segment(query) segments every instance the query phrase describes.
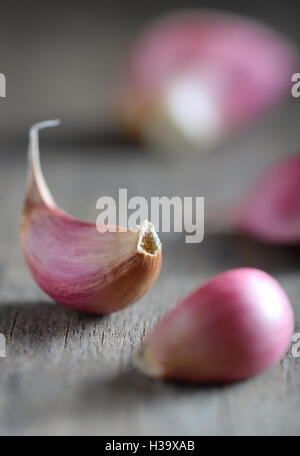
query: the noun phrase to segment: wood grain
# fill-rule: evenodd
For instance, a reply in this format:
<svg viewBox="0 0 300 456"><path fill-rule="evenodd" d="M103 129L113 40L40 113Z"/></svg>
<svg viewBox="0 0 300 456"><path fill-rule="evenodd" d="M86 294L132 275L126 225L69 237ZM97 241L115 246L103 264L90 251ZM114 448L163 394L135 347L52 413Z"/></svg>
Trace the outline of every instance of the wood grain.
<svg viewBox="0 0 300 456"><path fill-rule="evenodd" d="M242 266L259 267L272 273L286 289L294 306L297 328L300 332L299 276L300 258L298 249L269 247L244 238L233 231L207 229L204 242L198 245L186 245L182 237L162 235L164 256L162 272L156 285L142 300L130 308L111 316L99 317L76 313L55 304L37 288L26 268L19 248L18 235L19 215L26 178L26 143L18 144L11 141L3 151L0 173L1 214L0 261L0 332L7 337L7 358L0 358L0 434L108 435L194 435L249 435L300 434L300 360L287 356L276 367L248 381L223 387L193 386L157 382L142 376L132 366L132 355L147 332L183 295L215 274L228 268ZM236 138L220 149L206 155L177 154L138 150L126 144L96 141L73 146L68 137L60 148L50 141L56 131L44 133L41 140L43 168L58 203L74 215L92 221L97 218L96 201L100 195L116 196L119 187L128 188L129 195L206 196L206 209L237 200L260 170L269 163L294 149L300 142L297 105L291 102L240 138Z"/></svg>

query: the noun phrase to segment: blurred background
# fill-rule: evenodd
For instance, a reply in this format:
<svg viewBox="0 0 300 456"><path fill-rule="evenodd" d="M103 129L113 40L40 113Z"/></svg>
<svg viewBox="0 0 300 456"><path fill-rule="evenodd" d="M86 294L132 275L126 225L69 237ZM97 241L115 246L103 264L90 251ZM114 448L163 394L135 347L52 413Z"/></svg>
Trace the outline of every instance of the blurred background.
<svg viewBox="0 0 300 456"><path fill-rule="evenodd" d="M152 1L131 1L128 5L119 0L97 2L88 0L84 3L77 1L52 2L48 3L29 0L17 6L14 2L2 2L1 9L0 46L0 71L6 75L7 97L0 100L0 154L4 157L19 154L19 164L25 165L26 158L24 154L29 126L38 121L54 118L62 119L62 126L44 133L46 147L48 142L56 146L49 156L46 152L43 158L44 165L55 162L55 155L62 147L75 161L76 153L81 166L89 166L84 154L88 152L102 155L101 168L103 164L103 155L110 154L111 159L117 161L126 154L132 161L141 156L142 149L121 135L115 116L118 82L122 79L132 46L146 26L163 14L192 8L213 9L241 14L267 24L297 45L300 41L298 22L300 7L296 0L266 2L252 1L242 3L236 0L188 2L176 0ZM95 194L90 201L84 200L84 208L75 203L69 210L95 221L94 199L104 193L115 196L118 188L124 186L129 188L129 197L134 194L144 194L141 188L143 180L153 182L151 189L152 193L171 196L177 194L201 194L209 197L214 205L214 198L231 199L241 186L246 190L261 169L276 158L296 151L299 147L298 125L300 112L300 101L291 96L288 89L285 97L263 116L238 133L219 145L211 154L199 154L199 158L185 153L180 154L179 163L183 159L189 179L180 179L181 170L171 145L170 155L164 163L166 151L156 154L161 159L161 166L174 166L172 179L165 185L165 180L148 168L144 168L144 176L136 176L136 181L140 179L141 185L130 191L133 184L129 163L124 169L121 181L106 173L100 178L90 176L90 182L95 182ZM65 203L62 181L54 183L62 203ZM68 173L62 162L61 173ZM99 173L101 169L95 168L89 172ZM219 178L211 180L212 171ZM126 179L126 169L130 171Z"/></svg>
<svg viewBox="0 0 300 456"><path fill-rule="evenodd" d="M26 181L26 154L28 129L34 122L60 117L62 126L41 133L42 164L50 187L58 204L73 215L94 222L97 216L96 201L102 195L117 197L119 188L128 188L128 196L206 196L206 212L218 207L229 207L238 202L265 167L285 156L300 150L300 100L292 97L287 86L287 96L260 119L207 153L144 148L123 137L115 122L114 113L115 90L131 45L146 25L163 13L189 8L206 8L238 13L267 24L300 46L300 5L298 0L249 1L227 0L194 1L166 0L55 1L45 2L28 0L24 2L2 1L0 7L0 72L6 75L8 97L0 99L0 193L1 197L0 248L0 330L8 340L8 357L0 360L0 434L108 434L112 435L195 434L287 434L299 432L300 385L299 362L287 359L275 368L248 382L222 388L198 388L152 382L131 369L130 358L144 336L171 307L187 293L214 275L229 268L247 266L262 268L276 277L286 290L293 304L296 317L296 330L300 328L299 248L266 245L235 232L206 228L204 243L197 245L186 245L183 238L162 235L164 261L161 275L152 290L133 307L103 318L76 313L55 304L34 283L25 265L19 246L19 219Z"/></svg>
<svg viewBox="0 0 300 456"><path fill-rule="evenodd" d="M136 37L145 25L161 14L174 10L190 8L207 8L240 13L265 22L283 34L299 43L300 35L298 23L300 7L298 0L288 0L283 3L279 0L275 0L271 2L227 0L186 1L174 0L153 1L149 0L124 2L120 0L102 1L59 1L43 2L29 0L25 2L3 1L1 5L0 50L1 59L0 70L7 77L7 99L0 102L0 127L1 137L11 135L16 136L24 134L29 125L42 119L58 117L63 120L64 133L76 134L84 132L93 140L97 134L113 130L112 117L112 103L115 84L128 51Z"/></svg>

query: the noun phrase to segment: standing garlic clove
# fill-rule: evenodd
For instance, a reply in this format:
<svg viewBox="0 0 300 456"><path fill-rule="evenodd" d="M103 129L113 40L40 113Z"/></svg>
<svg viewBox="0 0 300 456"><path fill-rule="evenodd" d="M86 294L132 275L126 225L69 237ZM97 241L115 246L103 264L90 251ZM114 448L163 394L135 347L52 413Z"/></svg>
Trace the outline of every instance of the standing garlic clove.
<svg viewBox="0 0 300 456"><path fill-rule="evenodd" d="M137 364L142 371L154 377L195 382L221 382L238 381L259 373L278 362L288 347L293 333L294 323L293 311L288 298L278 282L265 272L250 268L237 268L218 275L186 298L164 318L147 338L138 355Z"/></svg>
<svg viewBox="0 0 300 456"><path fill-rule="evenodd" d="M152 224L145 220L136 231L115 227L116 232L107 231L99 233L95 224L77 220L56 206L45 181L41 169L39 155L38 133L40 129L58 125L59 121L46 121L35 125L30 129L29 154L29 173L27 189L21 219L21 244L26 261L33 276L40 287L57 302L80 311L102 314L118 311L137 301L149 290L158 277L162 261L161 244Z"/></svg>

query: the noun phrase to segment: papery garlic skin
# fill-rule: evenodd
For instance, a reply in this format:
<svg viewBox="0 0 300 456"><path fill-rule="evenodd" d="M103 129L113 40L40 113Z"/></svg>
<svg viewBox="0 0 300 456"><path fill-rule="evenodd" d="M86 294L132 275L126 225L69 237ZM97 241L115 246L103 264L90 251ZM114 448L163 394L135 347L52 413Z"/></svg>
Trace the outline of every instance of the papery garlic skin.
<svg viewBox="0 0 300 456"><path fill-rule="evenodd" d="M272 166L258 178L253 187L236 212L236 225L242 232L263 242L281 245L295 245L300 243L300 153L285 159Z"/></svg>
<svg viewBox="0 0 300 456"><path fill-rule="evenodd" d="M107 231L99 233L95 224L77 220L57 207L51 195L41 172L38 149L38 130L50 126L56 126L56 122L50 121L35 125L31 130L29 153L30 164L28 186L22 213L21 226L21 243L26 261L33 276L40 287L57 302L80 311L104 314L120 310L135 302L145 294L157 279L161 265L161 244L152 224L146 221L135 231L127 230L118 227L116 232ZM147 235L152 243L144 243Z"/></svg>
<svg viewBox="0 0 300 456"><path fill-rule="evenodd" d="M221 383L241 380L259 373L277 363L288 348L294 330L294 318L292 309L287 296L276 280L263 271L249 268L240 268L227 271L217 276L183 300L179 305L164 318L146 339L144 345L137 358L137 365L147 374L160 378L206 383L211 382Z"/></svg>
<svg viewBox="0 0 300 456"><path fill-rule="evenodd" d="M292 45L281 36L264 25L249 19L226 13L196 10L174 13L157 21L147 28L135 45L129 62L118 105L121 122L129 134L142 140L162 145L174 146L182 144L194 146L199 149L206 149L216 145L220 140L243 127L275 103L280 97L289 90L291 76L295 70L298 57Z"/></svg>

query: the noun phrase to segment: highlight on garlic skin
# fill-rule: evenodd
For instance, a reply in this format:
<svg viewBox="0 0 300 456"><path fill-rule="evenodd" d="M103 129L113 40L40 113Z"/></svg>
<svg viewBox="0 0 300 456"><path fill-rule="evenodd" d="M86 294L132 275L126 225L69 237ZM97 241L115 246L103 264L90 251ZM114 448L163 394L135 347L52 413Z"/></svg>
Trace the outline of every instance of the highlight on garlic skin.
<svg viewBox="0 0 300 456"><path fill-rule="evenodd" d="M266 26L255 21L236 15L219 12L195 10L191 11L174 13L157 21L146 29L134 46L125 75L118 106L120 120L125 130L129 135L142 141L175 147L181 144L193 146L200 150L214 146L225 137L245 126L275 103L289 89L291 76L296 66L296 53L291 44L281 36Z"/></svg>
<svg viewBox="0 0 300 456"><path fill-rule="evenodd" d="M145 220L136 231L117 227L117 232L108 231L99 233L95 224L78 220L57 207L49 191L41 170L39 155L38 133L40 129L58 125L59 121L46 121L35 125L30 129L29 152L29 172L27 188L21 219L21 245L28 266L38 285L57 302L80 311L103 314L114 312L124 308L137 301L147 292L157 279L161 265L161 244L152 224Z"/></svg>
<svg viewBox="0 0 300 456"><path fill-rule="evenodd" d="M242 380L261 372L278 362L287 349L292 337L294 325L294 316L288 297L276 280L261 270L249 268L238 268L221 273L187 297L159 323L146 339L144 345L138 354L136 364L144 373L158 378L208 383L221 383Z"/></svg>
<svg viewBox="0 0 300 456"><path fill-rule="evenodd" d="M257 181L236 212L235 222L238 228L244 233L261 241L273 244L291 245L300 243L300 154L297 154L281 161L262 173Z"/></svg>

